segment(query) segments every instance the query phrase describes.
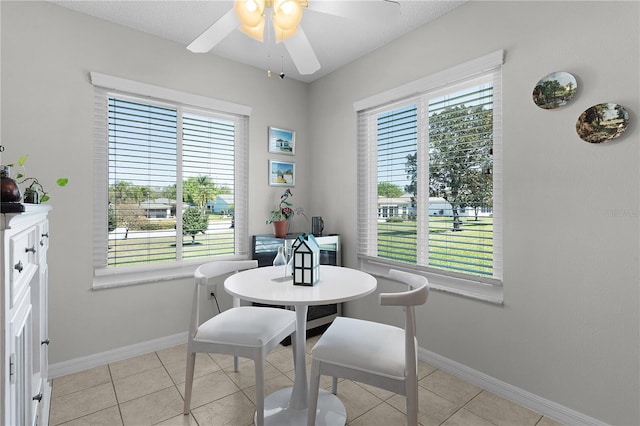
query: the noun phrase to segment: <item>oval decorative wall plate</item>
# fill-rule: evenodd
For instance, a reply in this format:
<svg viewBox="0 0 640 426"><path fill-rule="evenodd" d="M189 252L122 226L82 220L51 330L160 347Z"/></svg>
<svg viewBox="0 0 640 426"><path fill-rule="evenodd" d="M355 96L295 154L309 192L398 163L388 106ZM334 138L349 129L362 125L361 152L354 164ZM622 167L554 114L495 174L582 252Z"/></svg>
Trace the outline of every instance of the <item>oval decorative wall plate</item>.
<svg viewBox="0 0 640 426"><path fill-rule="evenodd" d="M533 91L533 101L539 107L545 109L553 109L566 105L573 97L577 90L577 83L575 78L572 74L561 71L557 71L549 74L541 79L536 85Z"/></svg>
<svg viewBox="0 0 640 426"><path fill-rule="evenodd" d="M576 131L580 138L589 143L598 143L607 142L620 136L627 128L629 121L629 115L627 111L623 106L613 103L601 103L593 106L584 111L579 117L576 124Z"/></svg>

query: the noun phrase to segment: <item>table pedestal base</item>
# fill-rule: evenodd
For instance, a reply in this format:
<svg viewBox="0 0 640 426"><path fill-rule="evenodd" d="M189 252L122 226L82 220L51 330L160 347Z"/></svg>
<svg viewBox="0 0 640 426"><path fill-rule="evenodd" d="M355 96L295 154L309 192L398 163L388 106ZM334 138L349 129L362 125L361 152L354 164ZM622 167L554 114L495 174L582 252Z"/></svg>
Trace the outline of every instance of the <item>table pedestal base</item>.
<svg viewBox="0 0 640 426"><path fill-rule="evenodd" d="M265 398L265 417L264 422L265 426L299 426L307 424L307 409L296 410L289 407L292 388L284 388L273 393ZM318 407L316 417L316 426L331 426L344 425L346 422L346 410L343 403L334 395L327 391L320 389L318 401Z"/></svg>

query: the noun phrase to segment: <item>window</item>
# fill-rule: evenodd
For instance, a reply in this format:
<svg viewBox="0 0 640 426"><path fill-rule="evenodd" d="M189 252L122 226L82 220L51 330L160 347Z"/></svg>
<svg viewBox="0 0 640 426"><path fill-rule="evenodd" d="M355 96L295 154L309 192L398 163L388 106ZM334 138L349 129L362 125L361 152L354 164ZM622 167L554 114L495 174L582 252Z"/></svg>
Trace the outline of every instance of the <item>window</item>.
<svg viewBox="0 0 640 426"><path fill-rule="evenodd" d="M112 89L96 88L95 164L96 168L94 203L94 268L97 277L108 276L108 285L122 283L124 274L143 271L147 277L151 271L159 271L160 277L169 278L192 274L193 260L205 258L231 258L238 255L246 255L246 184L247 116L214 109L216 103L178 92L169 94L168 98L144 97ZM138 90L166 94L161 88L139 84ZM112 81L110 77L92 74L92 82ZM186 267L182 274L168 274L166 269ZM138 282L140 277L128 280Z"/></svg>
<svg viewBox="0 0 640 426"><path fill-rule="evenodd" d="M358 255L363 269L383 274L391 267L423 272L429 279L432 287L464 294L498 303L502 303L501 178L501 106L500 67L504 54L500 51L356 104L358 123L359 201Z"/></svg>

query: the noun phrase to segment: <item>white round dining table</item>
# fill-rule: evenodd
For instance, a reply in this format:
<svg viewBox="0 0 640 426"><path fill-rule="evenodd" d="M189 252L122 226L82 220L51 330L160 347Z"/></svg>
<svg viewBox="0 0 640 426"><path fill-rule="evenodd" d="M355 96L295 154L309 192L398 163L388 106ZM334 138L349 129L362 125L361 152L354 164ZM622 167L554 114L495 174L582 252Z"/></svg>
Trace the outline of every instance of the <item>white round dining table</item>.
<svg viewBox="0 0 640 426"><path fill-rule="evenodd" d="M305 358L306 323L308 306L340 303L359 298L374 292L377 286L377 281L372 275L355 269L325 265L320 265L319 280L314 286L293 285L292 278L285 279L285 266L265 267L246 270L230 276L224 281L224 288L230 294L244 300L263 304L293 306L296 313L295 363L295 378L293 387L278 390L265 398L265 425L283 426L292 425L307 425L308 387ZM346 411L343 403L333 394L321 389L318 401L318 408L315 425L344 425L346 421Z"/></svg>

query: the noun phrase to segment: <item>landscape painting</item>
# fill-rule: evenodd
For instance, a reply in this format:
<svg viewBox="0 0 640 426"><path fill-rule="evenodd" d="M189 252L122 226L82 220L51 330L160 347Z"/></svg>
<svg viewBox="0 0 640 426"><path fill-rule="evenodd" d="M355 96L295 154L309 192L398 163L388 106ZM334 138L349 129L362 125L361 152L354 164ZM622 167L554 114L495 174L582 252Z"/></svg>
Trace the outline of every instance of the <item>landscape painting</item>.
<svg viewBox="0 0 640 426"><path fill-rule="evenodd" d="M629 114L623 106L613 103L602 103L591 107L583 112L579 117L576 124L576 130L580 138L589 143L598 143L607 142L620 136L627 128L629 121Z"/></svg>
<svg viewBox="0 0 640 426"><path fill-rule="evenodd" d="M533 92L533 99L536 105L544 109L554 109L565 105L573 98L577 90L577 82L574 76L566 72L554 72L549 74L539 81L536 85Z"/></svg>

